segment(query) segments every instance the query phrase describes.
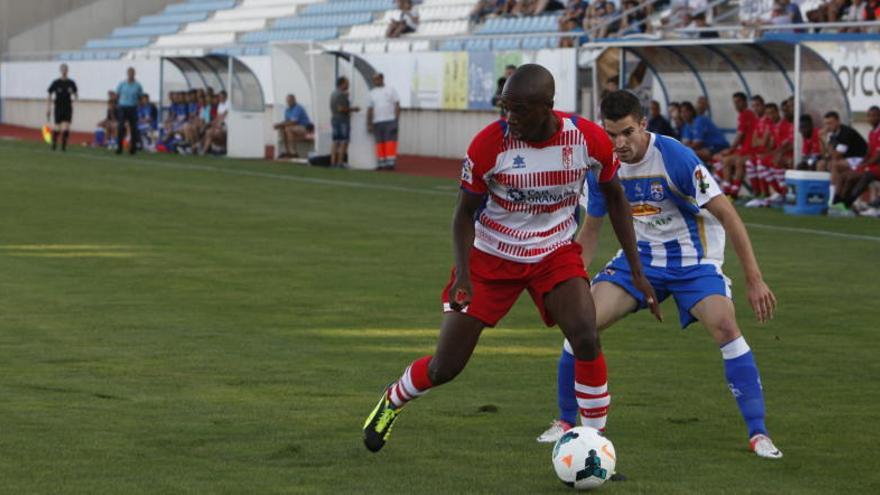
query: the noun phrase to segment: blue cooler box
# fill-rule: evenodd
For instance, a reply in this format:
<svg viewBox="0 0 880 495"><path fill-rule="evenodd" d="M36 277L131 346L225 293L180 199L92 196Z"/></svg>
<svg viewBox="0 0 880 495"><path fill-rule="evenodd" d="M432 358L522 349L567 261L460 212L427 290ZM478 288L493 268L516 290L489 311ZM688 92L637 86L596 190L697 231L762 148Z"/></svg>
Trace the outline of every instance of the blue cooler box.
<svg viewBox="0 0 880 495"><path fill-rule="evenodd" d="M829 205L830 183L831 174L827 172L788 170L785 174L785 181L789 191L784 209L785 213L796 215L821 215L826 213Z"/></svg>

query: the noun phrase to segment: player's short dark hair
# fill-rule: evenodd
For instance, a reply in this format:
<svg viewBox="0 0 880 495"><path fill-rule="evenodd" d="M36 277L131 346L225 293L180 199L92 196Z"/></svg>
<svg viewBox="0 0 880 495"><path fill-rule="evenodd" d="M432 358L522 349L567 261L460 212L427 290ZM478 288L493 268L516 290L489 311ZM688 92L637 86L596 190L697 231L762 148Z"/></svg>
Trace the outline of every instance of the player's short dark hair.
<svg viewBox="0 0 880 495"><path fill-rule="evenodd" d="M778 112L779 108L778 105L776 103L770 102L771 103L766 103L765 108L770 109L768 108L773 108L777 110Z"/></svg>
<svg viewBox="0 0 880 495"><path fill-rule="evenodd" d="M824 118L833 118L837 120L840 120L840 116L839 115L836 111L828 111L824 116Z"/></svg>
<svg viewBox="0 0 880 495"><path fill-rule="evenodd" d="M870 107L869 107L868 111L880 111L880 106L874 105Z"/></svg>
<svg viewBox="0 0 880 495"><path fill-rule="evenodd" d="M341 86L345 81L346 83L348 79L344 76L341 76L336 79L336 85L337 87Z"/></svg>
<svg viewBox="0 0 880 495"><path fill-rule="evenodd" d="M510 64L506 66L505 69L510 70L516 70L517 68L517 66L513 64Z"/></svg>
<svg viewBox="0 0 880 495"><path fill-rule="evenodd" d="M681 103L674 101L668 104L669 107L679 107Z"/></svg>
<svg viewBox="0 0 880 495"><path fill-rule="evenodd" d="M680 105L682 109L686 109L695 115L697 114L695 107L690 101L685 101L680 104Z"/></svg>
<svg viewBox="0 0 880 495"><path fill-rule="evenodd" d="M813 120L811 115L809 114L802 114L799 119L799 122L802 124L808 123L812 125L813 124Z"/></svg>
<svg viewBox="0 0 880 495"><path fill-rule="evenodd" d="M613 121L621 120L627 116L632 116L638 121L642 119L643 113L641 103L636 95L627 90L618 90L610 93L602 100L600 107L603 119L607 119Z"/></svg>
<svg viewBox="0 0 880 495"><path fill-rule="evenodd" d="M761 95L753 95L751 98L752 101L758 101L763 104L765 103L765 101Z"/></svg>
<svg viewBox="0 0 880 495"><path fill-rule="evenodd" d="M747 100L747 97L745 93L743 92L737 92L733 94L733 98Z"/></svg>

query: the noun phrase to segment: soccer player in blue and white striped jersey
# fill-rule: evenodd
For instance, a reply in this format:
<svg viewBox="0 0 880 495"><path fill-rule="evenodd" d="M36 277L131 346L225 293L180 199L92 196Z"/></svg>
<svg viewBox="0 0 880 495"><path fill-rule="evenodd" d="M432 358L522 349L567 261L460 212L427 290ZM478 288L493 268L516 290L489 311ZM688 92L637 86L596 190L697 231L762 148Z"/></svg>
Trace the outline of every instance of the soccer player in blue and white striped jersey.
<svg viewBox="0 0 880 495"><path fill-rule="evenodd" d="M729 280L722 272L725 237L729 237L745 272L748 299L760 323L772 318L776 303L775 297L763 279L744 224L709 172L692 150L671 138L647 132L646 121L637 97L626 91L616 91L602 101L603 123L621 163L618 176L630 203L639 253L644 270L660 301L672 295L676 302L682 329L696 321L701 322L719 346L723 358L726 379L748 429L750 447L761 458L781 458L782 454L771 441L765 423L765 409L760 375L752 353L736 321ZM560 417L538 440L551 443L576 422L578 408L595 411L594 416L581 418L583 424L603 429L610 401L607 390L588 390L573 381L573 361L567 341L559 363L558 377ZM596 277L591 291L596 307L597 326L601 331L634 311L648 307L648 300L633 286L628 261L618 253ZM603 198L587 185L588 215L579 237L587 266L592 259L605 210Z"/></svg>

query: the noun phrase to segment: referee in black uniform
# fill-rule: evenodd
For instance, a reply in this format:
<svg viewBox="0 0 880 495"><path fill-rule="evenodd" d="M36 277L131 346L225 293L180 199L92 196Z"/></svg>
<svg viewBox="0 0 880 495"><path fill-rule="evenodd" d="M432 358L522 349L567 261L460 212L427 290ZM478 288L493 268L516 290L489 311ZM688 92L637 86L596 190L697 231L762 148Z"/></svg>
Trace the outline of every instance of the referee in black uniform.
<svg viewBox="0 0 880 495"><path fill-rule="evenodd" d="M69 136L69 131L73 110L71 100L78 97L77 86L73 80L68 78L68 67L65 63L60 66L61 77L53 81L48 90L49 95L48 97L47 120L51 117L54 96L54 122L55 126L52 135L52 150L56 150L59 132L60 132L62 137L61 146L62 151L66 151L66 148Z"/></svg>

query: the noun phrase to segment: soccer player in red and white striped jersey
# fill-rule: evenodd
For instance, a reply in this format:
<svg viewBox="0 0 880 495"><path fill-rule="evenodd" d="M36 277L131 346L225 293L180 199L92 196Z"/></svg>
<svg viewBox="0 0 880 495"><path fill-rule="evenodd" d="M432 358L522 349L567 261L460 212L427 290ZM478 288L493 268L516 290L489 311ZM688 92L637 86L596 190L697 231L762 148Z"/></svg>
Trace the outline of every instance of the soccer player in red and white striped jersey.
<svg viewBox="0 0 880 495"><path fill-rule="evenodd" d="M592 169L597 175L613 228L632 267L636 287L645 294L655 314L659 314L653 290L644 275L636 247L630 208L615 173L619 163L614 157L610 140L600 127L582 118L553 111L554 81L548 70L534 63L521 66L507 81L500 97L507 118L489 125L473 139L462 167L461 188L453 221L455 266L443 294L444 316L435 353L415 360L397 381L388 386L364 426L364 443L374 453L382 448L403 405L431 389L453 379L464 369L484 328L495 326L513 305L523 290L528 290L547 326L558 324L570 342L576 359L575 379L579 393L580 413L585 424L602 424L610 402L607 388L606 367L599 343L594 308L581 255L581 246L574 241L577 226L578 204L587 171Z"/></svg>

